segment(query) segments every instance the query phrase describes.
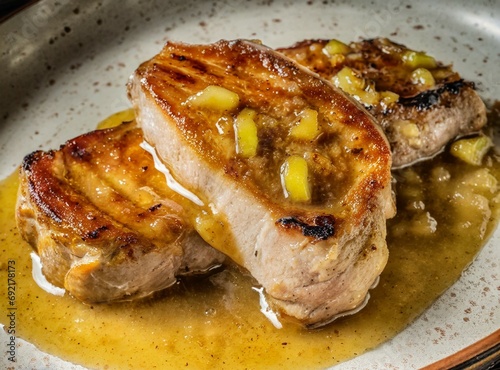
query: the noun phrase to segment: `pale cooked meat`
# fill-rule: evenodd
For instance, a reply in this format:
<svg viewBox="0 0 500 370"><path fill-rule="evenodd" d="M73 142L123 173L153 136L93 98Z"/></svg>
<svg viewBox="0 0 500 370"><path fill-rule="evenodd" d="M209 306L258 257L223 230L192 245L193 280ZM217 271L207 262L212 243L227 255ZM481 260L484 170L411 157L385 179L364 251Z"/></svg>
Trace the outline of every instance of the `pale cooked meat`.
<svg viewBox="0 0 500 370"><path fill-rule="evenodd" d="M394 167L401 167L432 156L440 152L448 142L458 137L478 131L486 124L486 108L471 82L466 82L451 67L439 63L420 52L411 54L413 50L384 38L378 38L349 43L349 50L343 53L331 54L327 51L329 40L306 40L287 48L279 48L280 52L312 70L325 78L330 80L345 67L352 68L364 81L363 92L349 91L354 95L371 111L382 126L392 147ZM418 68L431 72L435 85L429 85L425 75L411 74ZM398 95L398 99L394 102L377 94L391 92Z"/></svg>
<svg viewBox="0 0 500 370"><path fill-rule="evenodd" d="M111 129L94 131L69 141L57 151L42 152L38 151L26 156L20 170L20 183L16 215L18 227L22 235L33 247L40 257L44 274L51 284L64 288L75 297L85 302L108 302L141 298L174 284L178 276L195 273L203 273L221 264L225 257L203 241L190 225L180 205L173 200L177 196L166 186L164 176L154 168L153 158L138 145L143 141L142 132L130 122Z"/></svg>
<svg viewBox="0 0 500 370"><path fill-rule="evenodd" d="M308 326L316 326L330 321L340 314L362 306L370 289L385 266L388 256L386 241L386 218L394 214L394 206L391 190L391 152L384 134L364 109L328 82L269 48L249 41L222 41L209 45L192 45L168 42L160 54L139 66L129 83L129 94L136 110L137 118L146 138L178 181L198 197L200 205L194 205L206 216L212 214L224 238L215 237L209 243L247 269L264 289L271 306L283 315L296 318ZM282 177L292 172L291 158L306 164L309 172L306 185L312 189L310 199L292 200L295 193L291 187L284 191ZM299 139L291 133L308 109L317 113L318 134L312 139ZM241 148L248 138L240 142L236 136L249 134L235 127L243 115L256 130L258 145L255 153L249 154ZM232 106L231 99L210 99L214 87L220 87L233 98L237 97L236 105ZM195 228L203 235L211 234L206 222L196 224Z"/></svg>

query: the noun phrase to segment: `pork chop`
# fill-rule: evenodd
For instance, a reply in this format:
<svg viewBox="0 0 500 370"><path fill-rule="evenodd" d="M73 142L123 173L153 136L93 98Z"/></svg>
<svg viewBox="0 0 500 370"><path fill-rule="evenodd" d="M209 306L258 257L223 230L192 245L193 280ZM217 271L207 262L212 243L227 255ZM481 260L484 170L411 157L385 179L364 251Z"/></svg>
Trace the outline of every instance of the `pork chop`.
<svg viewBox="0 0 500 370"><path fill-rule="evenodd" d="M282 53L338 85L361 102L376 118L383 128L392 147L394 167L402 167L433 156L441 151L447 143L455 138L479 131L487 122L485 105L474 89L473 83L465 81L451 67L438 62L432 57L422 52L418 52L384 38L378 38L351 43L346 45L336 40L308 40L297 43L291 47L277 49Z"/></svg>
<svg viewBox="0 0 500 370"><path fill-rule="evenodd" d="M332 85L291 60L263 45L244 40L222 41L209 45L191 45L169 41L161 52L138 68L129 82L129 94L146 140L178 182L195 194L197 201L192 203L202 216L194 225L209 243L248 270L263 288L271 306L284 317L295 318L309 327L325 324L341 314L362 306L387 261L386 221L395 211L391 188L391 155L389 145L382 131L369 114L351 98Z"/></svg>
<svg viewBox="0 0 500 370"><path fill-rule="evenodd" d="M65 288L70 294L85 302L107 302L138 299L164 289L175 283L177 276L196 273L204 273L223 262L225 256L205 243L193 229L184 210L174 199L179 196L166 186L164 175L155 169L153 158L139 146L143 140L142 133L132 121L110 129L94 131L69 141L57 151L37 151L26 156L20 170L20 183L16 214L18 226L22 236L31 244L40 257L44 275L54 285Z"/></svg>

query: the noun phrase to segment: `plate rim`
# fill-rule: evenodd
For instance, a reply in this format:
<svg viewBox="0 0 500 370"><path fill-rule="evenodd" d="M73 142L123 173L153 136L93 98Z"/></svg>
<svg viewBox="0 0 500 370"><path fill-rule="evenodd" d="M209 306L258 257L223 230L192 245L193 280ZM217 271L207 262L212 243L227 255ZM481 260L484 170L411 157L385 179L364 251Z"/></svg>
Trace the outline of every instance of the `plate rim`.
<svg viewBox="0 0 500 370"><path fill-rule="evenodd" d="M482 355L489 357L492 350L496 360L500 357L500 329L497 330L478 341L466 347L451 355L441 359L423 368L427 370L433 370L439 368L453 366L459 366L465 364L473 358L480 357L483 359ZM0 18L0 24L1 24L13 18L21 15L35 5L49 1L51 0L32 0L22 4L22 6L9 14Z"/></svg>

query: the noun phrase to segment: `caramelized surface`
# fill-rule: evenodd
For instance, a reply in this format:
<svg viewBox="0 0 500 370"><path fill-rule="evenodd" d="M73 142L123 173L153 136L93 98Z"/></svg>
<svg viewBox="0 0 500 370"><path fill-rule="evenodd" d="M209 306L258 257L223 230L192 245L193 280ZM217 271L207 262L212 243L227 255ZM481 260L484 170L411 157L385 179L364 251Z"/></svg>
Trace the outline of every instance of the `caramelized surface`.
<svg viewBox="0 0 500 370"><path fill-rule="evenodd" d="M401 167L423 159L427 159L440 152L445 145L455 137L475 132L486 124L486 107L474 89L473 83L465 81L449 65L444 65L425 53L412 50L408 47L384 38L376 38L347 44L343 53L331 54L327 52L329 40L305 40L287 48L277 50L315 72L325 79L338 83L337 77L345 68L353 70L353 76L347 74L348 78L344 80L345 87L351 95L360 101L375 117L386 133L393 151L393 167ZM417 56L409 62L404 58L409 55Z"/></svg>
<svg viewBox="0 0 500 370"><path fill-rule="evenodd" d="M403 60L404 53L412 49L384 38L377 38L350 43L348 51L343 55L329 55L324 49L330 40L308 40L300 42L288 48L280 48L279 51L327 78L331 78L346 66L353 68L371 83L375 85L377 91L391 91L403 98L413 97L427 90L426 85L411 82L411 74L417 68L412 65L406 65ZM451 66L437 62L431 66L427 66L433 75L437 85L456 84L456 88L460 89L459 81L463 82L460 76Z"/></svg>
<svg viewBox="0 0 500 370"><path fill-rule="evenodd" d="M40 257L44 273L50 282L69 291L73 295L84 302L102 302L137 299L154 293L175 283L177 275L203 273L222 263L224 256L205 243L194 230L188 219L188 214L175 199L184 199L166 185L164 174L155 169L153 158L140 146L143 140L142 132L131 121L115 128L94 131L68 141L57 151L32 153L25 158L21 172L19 199L16 214L19 228L24 238L29 241Z"/></svg>
<svg viewBox="0 0 500 370"><path fill-rule="evenodd" d="M385 221L395 213L391 189L391 152L386 138L371 116L355 102L331 84L268 47L244 40L227 41L223 40L214 44L196 45L168 42L159 54L143 64L136 70L129 83L129 94L137 113L137 120L147 140L181 184L197 195L216 214L223 215L225 232L233 233L234 244L211 244L250 272L263 288L274 310L287 317L294 317L306 325L318 326L363 306L367 294L386 264L387 254ZM233 121L247 109L253 110L258 140L256 155L248 157L238 154ZM292 133L292 128L316 118L319 133L311 140ZM312 190L299 200L287 195L295 181L304 182L306 177ZM298 158L299 168L290 164L291 158ZM218 90L228 101L212 94ZM304 113L309 110L317 111L317 116ZM296 173L287 177L288 170Z"/></svg>
<svg viewBox="0 0 500 370"><path fill-rule="evenodd" d="M385 139L369 116L341 92L322 80L318 80L292 63L244 41L234 41L202 46L169 43L158 56L140 66L136 73L143 78L142 83L159 105L164 107L188 143L193 148L217 170L222 166L224 173L250 189L258 188L258 198L264 196L268 204L274 207L281 203L291 208L297 206L284 197L280 177L280 168L286 158L293 155L305 157L311 170L312 194L311 208L340 213L342 205L350 201L349 194L361 191L371 181L378 186L386 186L388 177L387 166L390 161L390 154ZM233 124L234 118L244 108L250 108L258 112L256 120L259 143L257 155L250 158L245 158L237 155ZM209 86L220 86L237 94L240 99L237 110L191 109L189 99ZM319 135L312 140L296 140L289 134L305 108L318 110ZM371 193L360 197L371 198Z"/></svg>

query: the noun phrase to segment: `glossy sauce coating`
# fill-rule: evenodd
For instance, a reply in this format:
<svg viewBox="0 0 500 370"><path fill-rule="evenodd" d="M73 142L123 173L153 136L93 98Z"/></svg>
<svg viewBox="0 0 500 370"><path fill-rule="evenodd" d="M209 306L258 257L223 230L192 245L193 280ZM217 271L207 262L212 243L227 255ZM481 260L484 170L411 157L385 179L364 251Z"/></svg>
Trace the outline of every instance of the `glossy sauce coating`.
<svg viewBox="0 0 500 370"><path fill-rule="evenodd" d="M207 368L325 368L360 354L386 341L402 330L455 281L481 248L498 220L497 189L478 180L489 174L500 179L500 167L494 155L488 155L482 167L467 166L445 154L432 161L399 171L395 175L398 180L398 214L388 225L389 262L381 277L378 287L371 291L371 298L367 306L356 315L343 318L320 330L308 331L288 322L279 331L260 313L259 294L252 289L254 281L236 268L230 267L203 280L183 280L171 291L155 298L135 303L87 306L68 296L59 297L48 294L36 285L31 276L30 248L20 237L15 227L13 214L17 189L17 175L14 174L0 184L0 233L1 237L0 274L6 279L9 261L13 261L16 269L17 336L34 344L42 350L90 368L154 369ZM461 196L486 199L487 208L460 201ZM6 303L7 289L0 290L0 299ZM0 322L6 325L7 315L0 315Z"/></svg>

